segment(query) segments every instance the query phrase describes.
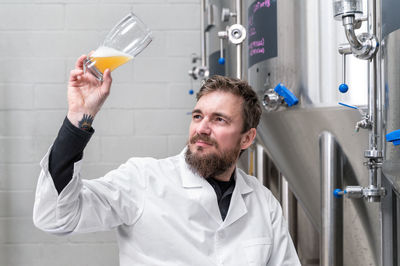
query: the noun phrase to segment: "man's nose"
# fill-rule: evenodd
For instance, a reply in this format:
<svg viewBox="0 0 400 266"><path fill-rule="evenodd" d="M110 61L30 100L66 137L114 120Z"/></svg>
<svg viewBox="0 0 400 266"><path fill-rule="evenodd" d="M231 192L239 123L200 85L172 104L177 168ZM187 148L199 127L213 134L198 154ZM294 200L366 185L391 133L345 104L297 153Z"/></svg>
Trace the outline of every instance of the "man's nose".
<svg viewBox="0 0 400 266"><path fill-rule="evenodd" d="M212 132L211 131L210 125L208 119L203 119L198 125L197 129L197 133L200 134L204 134L208 135Z"/></svg>

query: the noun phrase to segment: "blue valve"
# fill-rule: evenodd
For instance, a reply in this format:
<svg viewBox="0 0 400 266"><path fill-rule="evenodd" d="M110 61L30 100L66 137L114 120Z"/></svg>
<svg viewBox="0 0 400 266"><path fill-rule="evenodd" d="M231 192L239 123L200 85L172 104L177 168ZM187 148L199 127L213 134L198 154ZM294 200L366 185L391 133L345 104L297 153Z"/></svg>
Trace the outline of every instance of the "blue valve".
<svg viewBox="0 0 400 266"><path fill-rule="evenodd" d="M191 89L187 92L191 95L193 95L194 94L194 90L192 89Z"/></svg>
<svg viewBox="0 0 400 266"><path fill-rule="evenodd" d="M339 91L342 93L346 93L347 92L349 88L348 89L348 85L343 83L343 85L342 83L339 87Z"/></svg>
<svg viewBox="0 0 400 266"><path fill-rule="evenodd" d="M281 83L280 83L275 87L274 91L284 98L285 101L288 105L290 107L297 104L298 102L298 100L296 96L288 89Z"/></svg>
<svg viewBox="0 0 400 266"><path fill-rule="evenodd" d="M389 133L386 135L386 139L388 142L392 142L395 146L400 145L400 129L393 131Z"/></svg>
<svg viewBox="0 0 400 266"><path fill-rule="evenodd" d="M218 59L218 63L221 65L224 65L225 63L225 58L222 57Z"/></svg>
<svg viewBox="0 0 400 266"><path fill-rule="evenodd" d="M345 190L342 191L342 190L338 188L339 189L335 189L333 193L333 195L337 198L342 198L345 193L346 195L347 191Z"/></svg>
<svg viewBox="0 0 400 266"><path fill-rule="evenodd" d="M343 106L346 107L354 109L360 109L358 107L350 105L340 102L338 104Z"/></svg>

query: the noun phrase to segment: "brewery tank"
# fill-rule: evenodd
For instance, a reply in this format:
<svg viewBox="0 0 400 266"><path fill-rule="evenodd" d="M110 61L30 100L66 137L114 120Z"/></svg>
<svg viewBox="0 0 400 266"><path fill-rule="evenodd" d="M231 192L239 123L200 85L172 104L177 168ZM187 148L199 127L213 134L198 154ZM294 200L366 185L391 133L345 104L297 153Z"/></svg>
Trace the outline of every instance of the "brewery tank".
<svg viewBox="0 0 400 266"><path fill-rule="evenodd" d="M382 114L382 129L378 137L384 151L382 183L387 181L386 190L388 194L382 203L371 203L361 199L333 199L331 191L324 191L325 177L322 173L326 161L335 160L335 185L341 189L349 185L369 187L369 170L366 166L365 151L369 149L369 128L356 131L355 126L368 114L369 100L369 74L368 60L361 60L347 54L345 62L337 49L342 44L348 42L341 23L335 22L333 3L341 1L297 0L232 1L226 0L206 0L207 59L210 75L217 74L238 77L237 65L241 66L241 77L247 80L257 93L261 102L273 99L268 94L280 83L297 97L298 104L290 106L281 102L272 106L265 105L258 130L257 143L263 147L270 158L288 182L290 188L318 234L322 234L323 222L326 217L323 203L325 198L336 202L338 210L336 233L341 235L335 240L340 258L336 264L325 264L321 259L308 265L399 265L394 263L398 248L392 244L398 242L395 227L399 224L396 211L400 205L398 194L400 187L400 149L386 141L384 135L400 129L399 89L400 41L400 22L397 15L400 10L400 2L393 0L374 1L381 6L382 30L379 41L382 71L380 80L382 106L377 107ZM222 46L225 65L219 64L221 53L221 41L218 34L236 22L237 2L241 3L241 23L246 28L247 36L242 45L242 54L240 60L235 46L225 39ZM356 3L357 18L366 20L368 1L345 0L343 4ZM326 139L332 141L337 156L333 158L323 154L326 150L323 144ZM345 93L340 92L338 86L345 81L350 89ZM358 32L368 31L367 26L364 22ZM364 18L358 8L364 12Z"/></svg>

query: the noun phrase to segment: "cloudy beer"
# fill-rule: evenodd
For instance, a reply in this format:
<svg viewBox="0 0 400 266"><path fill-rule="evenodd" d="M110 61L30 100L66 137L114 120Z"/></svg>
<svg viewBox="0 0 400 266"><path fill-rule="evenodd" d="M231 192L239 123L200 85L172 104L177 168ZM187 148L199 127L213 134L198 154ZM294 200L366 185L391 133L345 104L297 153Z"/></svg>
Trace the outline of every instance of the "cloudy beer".
<svg viewBox="0 0 400 266"><path fill-rule="evenodd" d="M130 13L120 21L108 34L98 49L85 60L84 65L84 70L89 72L95 76L98 80L102 81L104 72L107 68L112 71L116 68L128 62L138 55L152 40L151 31L132 13Z"/></svg>
<svg viewBox="0 0 400 266"><path fill-rule="evenodd" d="M96 68L96 69L102 73L108 68L112 71L119 66L124 64L133 59L133 56L130 55L109 47L101 46L90 56L90 59Z"/></svg>

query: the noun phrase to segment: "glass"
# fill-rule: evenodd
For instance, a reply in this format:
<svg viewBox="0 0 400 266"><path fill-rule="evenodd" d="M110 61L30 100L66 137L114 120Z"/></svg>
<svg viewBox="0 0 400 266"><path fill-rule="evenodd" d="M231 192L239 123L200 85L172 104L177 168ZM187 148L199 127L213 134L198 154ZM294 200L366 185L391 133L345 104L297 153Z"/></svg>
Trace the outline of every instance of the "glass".
<svg viewBox="0 0 400 266"><path fill-rule="evenodd" d="M108 68L112 71L116 68L126 63L131 60L146 48L152 40L152 36L151 32L143 22L136 16L132 13L130 13L119 22L108 34L103 42L90 57L86 58L84 64L84 69L88 71L101 81L102 81L104 71Z"/></svg>

